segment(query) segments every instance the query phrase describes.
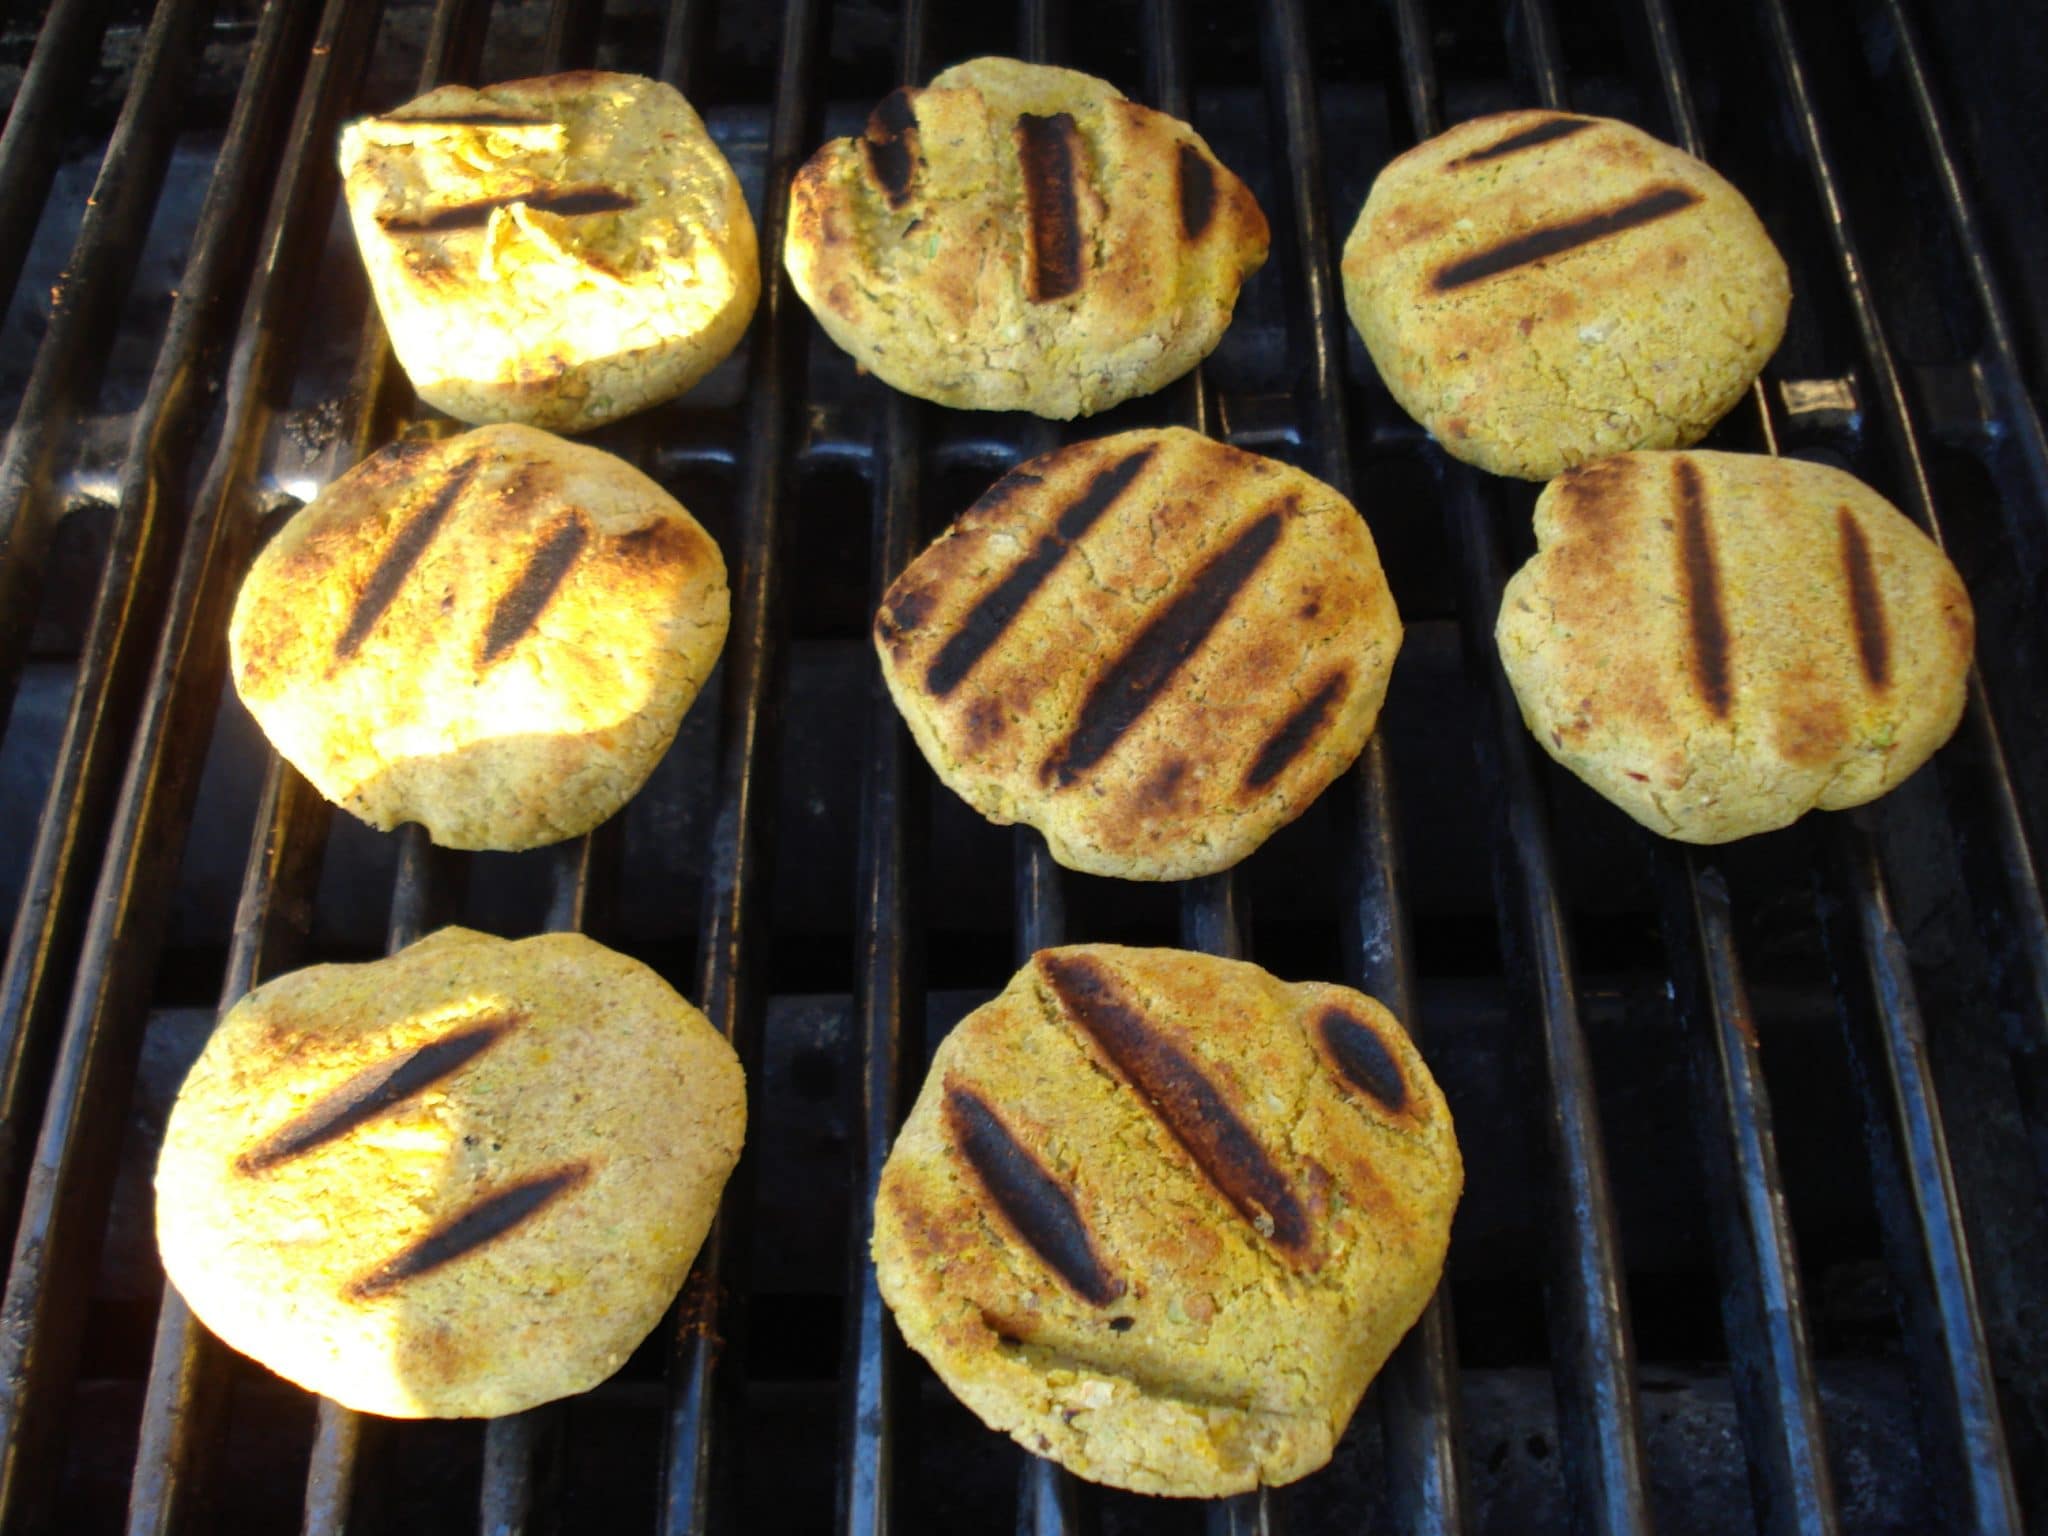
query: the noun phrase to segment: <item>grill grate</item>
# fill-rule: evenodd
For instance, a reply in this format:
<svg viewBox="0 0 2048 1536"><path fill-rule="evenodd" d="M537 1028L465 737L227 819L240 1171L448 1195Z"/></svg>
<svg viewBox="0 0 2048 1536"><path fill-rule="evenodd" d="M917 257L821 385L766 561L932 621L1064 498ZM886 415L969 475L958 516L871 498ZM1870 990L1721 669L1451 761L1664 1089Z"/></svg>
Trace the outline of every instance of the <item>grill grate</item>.
<svg viewBox="0 0 2048 1536"><path fill-rule="evenodd" d="M2017 1530L2041 1517L2048 1420L2040 1191L2048 1184L2048 917L2024 807L2048 787L2048 731L2032 714L2048 634L2028 606L2048 567L2048 444L1989 240L1908 0L1800 19L1783 0L1682 15L1667 0L1420 1L1313 20L1304 0L1275 0L1247 20L1164 0L1106 8L1083 29L1049 0L1021 0L1014 18L785 0L764 72L742 7L436 0L414 70L397 23L425 6L269 0L243 39L247 60L106 522L106 560L71 670L67 721L18 805L0 774L0 820L31 825L0 988L0 1222L19 1223L0 1305L0 1528L83 1529L58 1500L80 1487L95 1299L144 1042L170 991L173 909L188 886L210 755L241 750L221 715L225 619L261 536L295 425L319 396L334 430L292 461L295 490L326 483L417 413L359 284L314 324L307 295L329 269L338 123L371 104L382 80L471 80L595 63L641 69L728 109L714 127L759 152L763 293L732 404L714 386L601 435L671 485L708 487L708 521L732 558L732 633L690 766L708 785L695 901L649 881L623 816L591 837L513 862L399 838L383 939L391 948L531 885L530 928L586 928L657 957L740 1051L750 1082L750 1145L694 1276L645 1357L588 1398L466 1431L366 1420L323 1402L284 1455L304 1491L289 1504L304 1528L852 1530L995 1525L1013 1484L1018 1531L1722 1529L1674 1491L1634 1332L1647 1314L1624 1216L1634 1147L1615 1150L1614 1061L1595 1083L1597 977L1629 968L1669 984L1720 1333L1686 1336L1729 1382L1736 1439L1757 1529ZM1474 1436L1477 1382L1501 1364L1498 1287L1471 1286L1463 1337L1446 1289L1389 1363L1337 1469L1296 1488L1197 1507L1098 1493L1048 1464L960 1430L875 1292L868 1208L925 1061L927 999L969 969L984 994L1033 948L1113 933L1292 963L1365 987L1408 1021L1464 1113L1444 1049L1445 976L1482 976L1506 1001L1490 1016L1484 1073L1517 1074L1547 1204L1542 1325L1562 1454L1561 1503L1520 1509ZM1616 862L1584 844L1576 788L1538 759L1491 641L1504 573L1523 556L1530 492L1451 463L1392 404L1359 356L1337 302L1335 243L1380 157L1360 163L1333 123L1397 147L1484 110L1531 102L1613 112L1717 161L1757 198L1792 263L1802 312L1752 408L1714 441L1854 467L1958 557L1999 646L1987 648L1959 737L1930 773L1885 803L1764 839L1754 852L1682 849L1631 833ZM794 706L817 655L801 599L867 510L865 611L961 500L957 484L1072 438L1169 420L1282 455L1354 496L1395 571L1410 624L1465 656L1450 733L1406 745L1422 695L1400 698L1315 815L1342 867L1301 904L1267 896L1281 839L1242 870L1157 895L1068 878L1030 832L953 844L933 824L950 813L862 653L854 748L806 762ZM1219 91L1253 97L1269 128L1223 157L1250 173L1276 235L1239 328L1272 327L1274 356L1248 361L1235 332L1209 368L1106 421L960 418L865 383L815 341L775 257L791 173L825 134L828 105L917 80L966 51L1012 51L1116 73L1121 84L1207 129ZM242 24L239 8L160 0L0 460L0 711L27 697L80 428L104 394L201 47ZM797 1202L768 1178L777 1135L770 1006L816 979L791 957L819 936L787 915L781 885L827 862L790 829L784 781L850 773L860 751L839 1043L852 1105L832 1431L793 1450L763 1438L761 1398L774 1385L749 1349L783 1316L755 1283L770 1214ZM1786 965L1771 936L1779 903L1807 903L1867 1156L1875 1252L1896 1298L1915 1465L1873 1472L1845 1456L1788 1133L1810 1106L1770 1087ZM256 1470L234 1412L261 1374L215 1344L172 1292L128 1379L118 1508L134 1533L203 1528ZM333 951L334 882L376 877L346 822L270 756L232 923L204 952L223 1007L261 979ZM0 293L29 268L33 213L49 201L93 47L109 16L90 0L61 0L43 24L0 143ZM1448 917L1426 865L1458 857L1430 781L1474 772L1493 813ZM1008 859L999 942L937 954L963 860ZM1890 174L1922 215L1935 263L1916 268L1881 223ZM629 1418L636 1493L590 1469L607 1432ZM1505 1168L1462 1118L1468 1212ZM1959 920L1978 957L1954 970L1925 935ZM1869 91L1897 110L1868 138L1839 113ZM1957 395L1926 337L1945 323L1962 334ZM1615 901L1587 888L1613 867L1651 872ZM412 1488L424 1458L445 1460L461 1490ZM316 357L348 345L345 384L324 392ZM1943 1062L1987 1040L1996 1059L1974 1077ZM1394 760L1414 751L1413 806L1396 801ZM2016 1198L1985 1182L1990 1159L2009 1156ZM28 753L17 706L0 752Z"/></svg>

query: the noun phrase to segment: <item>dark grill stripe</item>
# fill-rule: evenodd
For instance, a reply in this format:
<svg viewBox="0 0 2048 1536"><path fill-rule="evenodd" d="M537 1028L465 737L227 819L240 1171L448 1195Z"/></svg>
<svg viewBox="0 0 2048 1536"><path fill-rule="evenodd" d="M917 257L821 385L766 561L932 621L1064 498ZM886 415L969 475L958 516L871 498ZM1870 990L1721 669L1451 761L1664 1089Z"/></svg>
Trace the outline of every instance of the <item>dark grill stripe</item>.
<svg viewBox="0 0 2048 1536"><path fill-rule="evenodd" d="M387 1294L407 1282L475 1252L515 1228L588 1178L590 1165L576 1162L494 1191L399 1252L376 1269L350 1283L346 1292L350 1299L364 1300Z"/></svg>
<svg viewBox="0 0 2048 1536"><path fill-rule="evenodd" d="M907 88L899 88L881 101L871 114L862 145L870 175L891 208L900 208L908 200L914 168L912 143L909 136L917 130L918 125Z"/></svg>
<svg viewBox="0 0 2048 1536"><path fill-rule="evenodd" d="M524 192L446 206L420 214L384 216L379 222L386 231L395 234L423 234L482 228L493 211L520 203L533 210L569 217L626 211L637 206L637 200L629 194L603 185L559 188L540 187Z"/></svg>
<svg viewBox="0 0 2048 1536"><path fill-rule="evenodd" d="M236 1159L236 1168L246 1174L258 1174L339 1138L448 1077L497 1043L518 1021L509 1017L496 1017L466 1027L363 1069Z"/></svg>
<svg viewBox="0 0 2048 1536"><path fill-rule="evenodd" d="M1299 707L1263 744L1246 777L1245 784L1248 789L1260 789L1276 777L1305 750L1321 729L1348 680L1348 673L1340 669L1328 678L1311 698Z"/></svg>
<svg viewBox="0 0 2048 1536"><path fill-rule="evenodd" d="M1701 201L1699 193L1678 185L1667 185L1645 192L1619 206L1530 232L1445 265L1433 276L1432 285L1437 292L1451 291L1584 246L1674 214Z"/></svg>
<svg viewBox="0 0 2048 1536"><path fill-rule="evenodd" d="M1040 768L1040 782L1068 786L1107 755L1154 703L1160 692L1203 643L1281 537L1284 513L1273 509L1248 525L1141 629L1122 654L1092 685L1069 735Z"/></svg>
<svg viewBox="0 0 2048 1536"><path fill-rule="evenodd" d="M1192 243L1200 240L1213 218L1215 194L1214 173L1207 158L1192 145L1182 144L1179 151L1178 172L1180 214L1185 237Z"/></svg>
<svg viewBox="0 0 2048 1536"><path fill-rule="evenodd" d="M1853 622L1863 673L1870 686L1881 691L1890 683L1889 635L1882 595L1864 534L1848 506L1839 506L1838 513L1842 560L1846 575Z"/></svg>
<svg viewBox="0 0 2048 1536"><path fill-rule="evenodd" d="M1280 1249L1296 1258L1306 1255L1312 1239L1308 1217L1285 1176L1203 1072L1125 999L1102 967L1085 957L1046 951L1038 961L1068 1017L1099 1046L1117 1070L1157 1114L1163 1126L1186 1151L1204 1178L1238 1213Z"/></svg>
<svg viewBox="0 0 2048 1536"><path fill-rule="evenodd" d="M362 588L335 649L337 658L345 661L356 653L398 594L408 576L432 542L453 507L479 469L481 461L474 456L444 471L446 477L427 505L393 539Z"/></svg>
<svg viewBox="0 0 2048 1536"><path fill-rule="evenodd" d="M1080 224L1076 183L1079 137L1074 118L1066 112L1044 117L1026 113L1017 117L1016 130L1031 239L1032 258L1029 276L1029 296L1035 303L1053 300L1076 293L1083 284Z"/></svg>
<svg viewBox="0 0 2048 1536"><path fill-rule="evenodd" d="M1678 535L1680 550L1680 578L1690 622L1692 670L1702 699L1715 718L1727 718L1732 700L1728 636L1711 530L1707 522L1702 482L1697 468L1689 458L1679 457L1673 462L1678 501Z"/></svg>
<svg viewBox="0 0 2048 1536"><path fill-rule="evenodd" d="M1153 443L1097 471L1079 496L1060 513L1053 532L1041 535L1027 555L974 604L938 652L926 674L926 685L934 697L944 698L954 691L1012 624L1031 597L1065 558L1074 541L1082 537L1135 481L1158 450ZM1008 498L1001 482L983 500L983 506Z"/></svg>
<svg viewBox="0 0 2048 1536"><path fill-rule="evenodd" d="M518 578L496 604L487 628L479 664L488 666L513 646L533 628L588 543L591 534L583 517L573 514L558 523L537 548Z"/></svg>
<svg viewBox="0 0 2048 1536"><path fill-rule="evenodd" d="M974 1092L948 1084L944 1111L953 1139L1001 1213L1024 1243L1074 1292L1093 1305L1104 1306L1124 1293L1126 1286L1109 1273L1094 1250L1090 1234L1067 1189L1015 1140L989 1105Z"/></svg>
<svg viewBox="0 0 2048 1536"><path fill-rule="evenodd" d="M1449 169L1508 156L1523 150L1569 137L1595 125L1591 119L1567 117L1554 117L1542 123L1511 135L1485 148L1468 153L1449 162Z"/></svg>
<svg viewBox="0 0 2048 1536"><path fill-rule="evenodd" d="M388 116L377 120L384 123L405 126L450 127L483 126L549 126L555 121L547 117L509 112L478 111L478 112L412 117Z"/></svg>
<svg viewBox="0 0 2048 1536"><path fill-rule="evenodd" d="M1395 1057L1376 1031L1340 1009L1327 1009L1318 1020L1318 1031L1341 1076L1355 1088L1394 1112L1405 1108L1408 1088Z"/></svg>

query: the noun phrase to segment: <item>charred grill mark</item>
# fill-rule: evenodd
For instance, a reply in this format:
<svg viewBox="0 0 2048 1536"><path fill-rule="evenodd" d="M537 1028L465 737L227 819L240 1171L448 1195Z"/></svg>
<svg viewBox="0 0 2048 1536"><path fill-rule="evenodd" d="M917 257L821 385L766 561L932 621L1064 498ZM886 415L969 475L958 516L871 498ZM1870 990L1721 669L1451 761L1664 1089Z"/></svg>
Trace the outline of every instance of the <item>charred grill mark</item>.
<svg viewBox="0 0 2048 1536"><path fill-rule="evenodd" d="M412 1280L481 1249L533 1217L546 1206L583 1183L592 1171L587 1163L572 1163L501 1188L481 1199L347 1286L346 1295L353 1300L366 1300L385 1295Z"/></svg>
<svg viewBox="0 0 2048 1536"><path fill-rule="evenodd" d="M1250 1224L1277 1247L1297 1259L1307 1254L1312 1240L1308 1217L1288 1180L1200 1068L1162 1034L1120 992L1106 970L1087 957L1049 953L1039 957L1042 970L1065 1012L1101 1049L1122 1076L1150 1106L1168 1132L1182 1146L1207 1182Z"/></svg>
<svg viewBox="0 0 2048 1536"><path fill-rule="evenodd" d="M1155 702L1162 690L1200 647L1281 537L1284 512L1275 508L1248 525L1140 630L1120 657L1093 683L1068 737L1040 767L1040 782L1065 787L1105 757Z"/></svg>
<svg viewBox="0 0 2048 1536"><path fill-rule="evenodd" d="M1012 624L1033 595L1064 559L1074 542L1084 535L1135 481L1158 450L1149 445L1097 471L1080 495L1057 517L1054 531L1041 536L1024 559L976 602L938 652L926 674L926 684L933 697L944 698L954 691ZM1000 481L983 504L1004 492Z"/></svg>
<svg viewBox="0 0 2048 1536"><path fill-rule="evenodd" d="M377 120L384 123L404 126L447 127L451 128L477 126L551 126L554 120L548 117L505 111L478 111L474 112L411 117L387 116Z"/></svg>
<svg viewBox="0 0 2048 1536"><path fill-rule="evenodd" d="M1328 678L1312 697L1299 707L1263 744L1246 777L1245 784L1248 789L1259 789L1274 779L1305 750L1321 729L1348 680L1348 674L1341 669Z"/></svg>
<svg viewBox="0 0 2048 1536"><path fill-rule="evenodd" d="M337 1139L450 1076L497 1043L518 1021L510 1017L498 1017L477 1023L363 1069L236 1159L237 1171L256 1175Z"/></svg>
<svg viewBox="0 0 2048 1536"><path fill-rule="evenodd" d="M479 665L488 666L515 645L533 628L589 542L590 531L583 517L573 514L557 524L538 547L511 588L499 600L489 621Z"/></svg>
<svg viewBox="0 0 2048 1536"><path fill-rule="evenodd" d="M1867 542L1858 522L1847 506L1837 507L1842 559L1846 575L1854 628L1864 676L1872 688L1883 691L1890 683L1890 646L1884 605Z"/></svg>
<svg viewBox="0 0 2048 1536"><path fill-rule="evenodd" d="M1711 714L1725 720L1732 705L1729 640L1711 531L1706 520L1703 487L1698 469L1689 458L1679 457L1673 462L1678 499L1678 530L1681 584L1690 619L1692 668L1699 691Z"/></svg>
<svg viewBox="0 0 2048 1536"><path fill-rule="evenodd" d="M1180 215L1184 234L1190 243L1199 241L1213 219L1215 194L1214 173L1206 157L1192 145L1182 144L1179 151L1178 172Z"/></svg>
<svg viewBox="0 0 2048 1536"><path fill-rule="evenodd" d="M1080 222L1076 182L1080 139L1072 114L1061 113L1046 117L1026 113L1017 117L1016 131L1031 238L1029 297L1036 303L1065 297L1079 290L1083 282Z"/></svg>
<svg viewBox="0 0 2048 1536"><path fill-rule="evenodd" d="M1455 168L1508 156L1523 150L1569 137L1595 125L1592 119L1558 116L1508 136L1487 147L1470 152L1449 162L1447 168Z"/></svg>
<svg viewBox="0 0 2048 1536"><path fill-rule="evenodd" d="M1318 1031L1330 1057L1344 1080L1391 1111L1400 1112L1407 1103L1407 1087L1397 1060L1376 1031L1339 1009L1327 1009L1318 1020Z"/></svg>
<svg viewBox="0 0 2048 1536"><path fill-rule="evenodd" d="M862 145L869 173L891 208L901 208L908 200L915 167L912 136L919 126L907 88L899 88L881 101L871 114Z"/></svg>
<svg viewBox="0 0 2048 1536"><path fill-rule="evenodd" d="M1090 1233L1067 1189L1018 1142L989 1105L974 1092L948 1084L944 1112L954 1142L1007 1222L1032 1252L1072 1290L1094 1306L1104 1306L1124 1293L1126 1286L1109 1272L1095 1252Z"/></svg>
<svg viewBox="0 0 2048 1536"><path fill-rule="evenodd" d="M338 660L352 658L394 600L409 575L432 542L456 502L480 468L480 460L473 457L449 468L442 484L425 507L395 536L362 588L334 651Z"/></svg>
<svg viewBox="0 0 2048 1536"><path fill-rule="evenodd" d="M1673 183L1652 189L1618 206L1526 233L1442 266L1430 280L1436 292L1448 292L1599 241L1672 215L1701 201L1699 193Z"/></svg>
<svg viewBox="0 0 2048 1536"><path fill-rule="evenodd" d="M427 234L484 228L492 212L521 203L531 210L569 217L621 212L638 206L636 197L609 186L590 185L573 187L537 187L524 192L454 204L413 215L389 215L379 218L380 227L392 234Z"/></svg>

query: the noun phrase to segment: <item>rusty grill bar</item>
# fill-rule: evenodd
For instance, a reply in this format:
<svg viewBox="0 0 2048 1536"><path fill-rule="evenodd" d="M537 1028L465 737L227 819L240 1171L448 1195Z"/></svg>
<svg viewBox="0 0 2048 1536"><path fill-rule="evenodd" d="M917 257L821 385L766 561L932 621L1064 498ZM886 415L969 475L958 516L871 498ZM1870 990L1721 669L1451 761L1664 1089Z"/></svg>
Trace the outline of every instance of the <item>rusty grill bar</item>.
<svg viewBox="0 0 2048 1536"><path fill-rule="evenodd" d="M1912 0L1863 0L1839 25L1795 16L1785 0L1744 0L1724 22L1663 0L1387 1L1343 23L1280 0L1247 19L1187 0L1068 13L1046 0L974 22L903 0L885 50L857 29L874 13L828 0L784 0L761 95L706 68L747 8L438 0L423 31L418 84L599 64L659 75L711 106L765 109L761 300L735 405L684 398L599 439L659 477L705 484L733 574L692 927L685 893L633 884L623 824L521 861L546 874L532 926L612 937L627 905L676 912L669 974L739 1049L750 1083L750 1145L688 1287L645 1356L589 1402L642 1424L629 1506L669 1533L743 1529L790 1459L832 1460L828 1487L787 1529L948 1529L1004 1522L963 1490L1012 1496L1015 1529L1221 1532L1364 1524L1339 1500L1339 1473L1200 1510L1088 1489L1050 1464L999 1448L973 1478L935 1461L921 1438L987 1450L903 1352L866 1259L873 1191L889 1144L925 1070L926 997L963 966L930 952L956 853L933 835L934 790L858 637L861 735L844 991L850 1105L835 1408L795 1451L753 1435L763 1385L752 1269L778 1122L766 1022L789 952L811 941L775 927L780 880L804 879L813 854L776 825L803 622L796 584L828 555L825 475L859 485L866 517L865 611L964 499L950 489L1063 441L1168 420L1301 463L1359 501L1382 542L1440 523L1442 602L1408 617L1461 634L1505 1006L1489 1018L1489 1072L1514 1073L1545 1154L1546 1348L1571 1525L1586 1532L1694 1528L1661 1484L1647 1367L1639 1357L1611 1063L1597 1060L1580 849L1560 832L1576 792L1539 758L1492 652L1492 617L1534 492L1444 458L1394 406L1350 344L1335 259L1372 166L1331 125L1377 114L1393 151L1476 112L1537 103L1625 117L1718 163L1765 208L1793 269L1805 331L1713 443L1815 455L1855 468L1939 540L1980 562L1988 543L2037 585L2048 565L2048 448L1995 253L1998 216L1957 147ZM2048 919L2039 875L2038 794L2048 787L2035 658L2048 658L2036 616L2008 613L2014 659L1987 651L1958 740L1899 799L1775 835L1761 868L1630 834L1628 854L1650 874L1632 965L1667 981L1715 1276L1719 1335L1701 1354L1728 1380L1752 1520L1758 1531L1822 1533L1856 1526L1780 1132L1809 1106L1772 1101L1777 958L1759 903L1805 901L1868 1157L1868 1201L1894 1297L1918 1465L1901 1474L1941 1529L2008 1533L2048 1516ZM95 1284L146 1029L161 992L171 908L213 750L234 587L268 525L280 432L316 337L304 296L313 289L335 205L337 127L415 7L268 0L244 37L246 66L141 402L129 413L104 558L65 719L34 796L0 815L32 824L0 985L0 1216L17 1224L0 1309L0 1530L70 1529ZM1257 60L1233 64L1228 88L1257 98L1265 137L1224 157L1249 173L1273 225L1279 390L1239 392L1216 364L1111 419L1054 427L939 412L868 382L817 338L778 261L791 173L856 95L836 72L849 54L884 54L887 85L921 81L969 34L1027 57L1120 71L1117 83L1209 131L1201 60L1248 39ZM100 396L203 44L242 11L161 0L135 52L124 98L0 460L0 709L11 707L32 654L83 420ZM294 1511L304 1531L417 1528L404 1469L450 1453L470 1488L462 1521L488 1533L584 1528L596 1421L580 1401L451 1432L361 1418L323 1402L308 1414ZM1350 1432L1345 1491L1399 1531L1452 1533L1515 1519L1474 1439L1473 1384L1493 1367L1462 1366L1448 1285L1389 1363ZM1451 1003L1418 956L1415 873L1434 856L1396 796L1390 734L1326 795L1339 872L1309 946L1404 1018L1434 1063ZM125 1526L132 1533L206 1529L227 1480L234 1383L254 1372L217 1345L168 1290L133 1387ZM1011 861L1007 953L975 958L975 987L1064 938L1126 936L1249 957L1272 934L1290 957L1304 940L1253 916L1245 870L1185 883L1165 906L1057 870L1035 833L1001 840ZM1929 234L1962 276L1976 340L1974 430L1947 430L1893 336L1929 300L1895 264L1872 266L1857 232L1892 211L1873 202L1840 112L1845 74L1898 108L1883 143L1939 216ZM329 806L267 758L223 968L223 1008L264 978L315 957L323 871L347 841ZM12 292L110 10L61 0L43 23L0 142L0 292ZM421 418L373 311L354 289L328 327L360 333L310 484L323 484ZM2001 1044L2031 1207L1972 1186L1988 1143L1938 1049L1960 1006ZM460 918L500 866L399 836L386 937L391 948ZM1984 951L1960 982L1917 942L1924 891L1951 879ZM1779 390L1793 370L1836 375L1868 404L1846 419L1801 411ZM1955 873L1911 864L1922 826L1947 831ZM1866 54L1817 77L1809 61L1848 35Z"/></svg>

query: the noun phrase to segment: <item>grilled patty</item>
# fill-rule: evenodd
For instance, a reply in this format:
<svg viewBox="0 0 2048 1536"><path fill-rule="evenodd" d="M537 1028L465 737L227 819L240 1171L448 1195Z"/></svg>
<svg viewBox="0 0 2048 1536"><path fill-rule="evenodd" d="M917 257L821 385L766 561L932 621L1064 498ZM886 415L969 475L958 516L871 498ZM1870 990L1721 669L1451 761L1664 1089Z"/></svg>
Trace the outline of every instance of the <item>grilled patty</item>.
<svg viewBox="0 0 2048 1536"><path fill-rule="evenodd" d="M1791 295L1786 270L1764 227L1738 191L1703 163L1621 122L1546 111L1519 111L1472 120L1410 150L1382 170L1343 249L1343 279L1349 313L1390 392L1454 456L1497 473L1542 479L1614 452L1684 446L1696 441L1738 401L1782 339Z"/></svg>
<svg viewBox="0 0 2048 1536"><path fill-rule="evenodd" d="M1209 353L1227 328L1240 286L1266 259L1268 227L1252 195L1185 123L1126 100L1109 83L1069 70L985 57L946 70L923 89L900 89L875 109L864 135L825 144L795 177L785 258L793 283L829 336L870 371L907 393L959 408L1027 410L1060 420L1093 413L1179 377Z"/></svg>
<svg viewBox="0 0 2048 1536"><path fill-rule="evenodd" d="M1019 465L961 517L888 590L874 626L877 647L890 690L937 775L991 820L1038 826L1061 864L1133 879L1177 879L1230 867L1303 810L1359 753L1377 718L1402 631L1365 522L1336 491L1300 471L1181 429L1135 431L1072 446Z"/></svg>
<svg viewBox="0 0 2048 1536"><path fill-rule="evenodd" d="M1000 996L962 1021L944 1041L882 1175L873 1242L881 1288L907 1340L984 1422L1088 1479L1153 1493L1211 1497L1293 1480L1323 1466L1371 1377L1426 1304L1441 1271L1463 1172L1447 1106L1399 1023L1371 998L1331 984L1284 984L1253 965L1174 950L1079 946L1039 952Z"/></svg>
<svg viewBox="0 0 2048 1536"><path fill-rule="evenodd" d="M514 850L584 833L624 805L664 753L721 648L728 620L724 564L714 541L660 486L614 456L524 427L499 425L438 442L407 442L383 449L332 484L288 522L251 566L229 627L234 686L274 746L325 796L383 830L416 820L443 846Z"/></svg>
<svg viewBox="0 0 2048 1536"><path fill-rule="evenodd" d="M158 1239L169 1279L216 1335L300 1385L359 1410L400 1417L502 1415L587 1389L612 1373L659 1319L684 1280L744 1139L744 1075L729 1045L651 970L576 934L510 941L450 927L378 963L317 966L269 981L226 1013L182 1088L170 1116L157 1177Z"/></svg>
<svg viewBox="0 0 2048 1536"><path fill-rule="evenodd" d="M1496 632L1502 660L1530 728L1551 755L1647 827L1684 842L1717 843L1784 826L1813 808L1840 809L1878 797L1910 775L1951 735L1962 713L1973 646L1972 604L1953 565L1903 514L1854 477L1822 464L1744 454L1688 452L1620 455L1557 478L1537 501L1537 554L1506 586Z"/></svg>

